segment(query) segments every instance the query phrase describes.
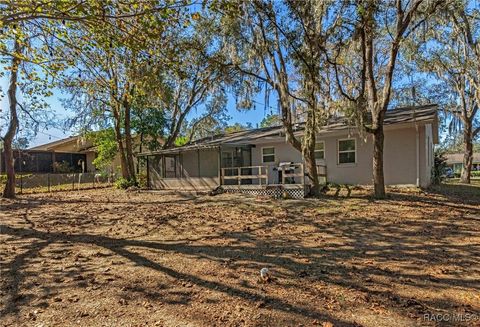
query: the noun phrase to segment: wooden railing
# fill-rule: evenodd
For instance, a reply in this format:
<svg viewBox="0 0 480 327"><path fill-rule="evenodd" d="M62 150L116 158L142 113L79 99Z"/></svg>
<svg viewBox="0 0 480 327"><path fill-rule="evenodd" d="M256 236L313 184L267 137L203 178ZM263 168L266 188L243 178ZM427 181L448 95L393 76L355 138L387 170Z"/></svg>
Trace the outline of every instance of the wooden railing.
<svg viewBox="0 0 480 327"><path fill-rule="evenodd" d="M243 185L248 183L242 183L242 181L250 180L249 184L264 185L268 185L268 172L269 166L242 166L244 167L221 168L220 171L220 185L226 185L225 182L231 180L235 180L237 185ZM281 184L305 184L305 168L303 163L292 163L294 164L283 165L277 168L281 173ZM324 165L317 165L317 172L319 177L325 178L325 183L327 180L327 167ZM296 180L297 177L300 180Z"/></svg>
<svg viewBox="0 0 480 327"><path fill-rule="evenodd" d="M245 166L243 167L221 168L220 181L220 185L225 185L225 180L237 180L237 184L242 186L242 180L258 180L258 184L262 186L262 182L264 179L264 184L268 184L268 166ZM244 170L248 170L248 174L243 174ZM257 174L254 173L255 170L257 170Z"/></svg>
<svg viewBox="0 0 480 327"><path fill-rule="evenodd" d="M279 167L279 169L282 173L282 184L286 184L288 178L289 182L288 184L296 184L295 179L295 177L300 177L300 184L304 184L305 182L305 178L304 165L301 163L295 163L293 164L283 165ZM296 172L298 168L301 172Z"/></svg>

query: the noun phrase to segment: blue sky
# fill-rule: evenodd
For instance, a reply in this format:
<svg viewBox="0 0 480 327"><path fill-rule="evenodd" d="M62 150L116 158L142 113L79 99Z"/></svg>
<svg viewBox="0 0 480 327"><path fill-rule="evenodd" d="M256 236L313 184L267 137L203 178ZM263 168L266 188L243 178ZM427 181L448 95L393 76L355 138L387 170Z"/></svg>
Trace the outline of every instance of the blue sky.
<svg viewBox="0 0 480 327"><path fill-rule="evenodd" d="M239 111L235 107L235 100L233 96L230 96L227 104L228 114L231 117L230 124L237 122L244 124L251 123L253 127L257 126L264 117L265 112L263 104L263 97L259 95L256 101L261 104L257 104L256 109ZM35 137L30 140L30 146L34 146L55 141L70 136L75 133L75 131L61 128L53 128L51 127L47 129L41 127ZM74 116L72 112L66 110L63 106L60 99L66 96L58 90L54 90L54 95L46 100L50 106L51 111L54 112L58 120L64 120L69 117ZM0 99L0 106L2 114L8 112L8 98L5 96ZM4 77L5 78L0 78L0 90L6 91L8 87L8 79ZM2 123L0 126L0 131L3 136L6 126ZM268 109L266 114L269 114L272 108ZM273 101L271 101L270 106L274 105Z"/></svg>

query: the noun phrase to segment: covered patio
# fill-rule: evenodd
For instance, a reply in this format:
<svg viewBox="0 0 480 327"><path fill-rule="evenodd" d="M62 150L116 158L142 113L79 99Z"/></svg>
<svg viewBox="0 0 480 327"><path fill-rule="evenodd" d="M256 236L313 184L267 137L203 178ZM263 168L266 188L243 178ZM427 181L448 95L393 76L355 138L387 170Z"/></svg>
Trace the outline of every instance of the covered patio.
<svg viewBox="0 0 480 327"><path fill-rule="evenodd" d="M303 158L300 152L295 152L285 140L281 127L272 127L256 130L242 131L230 134L206 138L185 146L141 154L138 156L146 159L148 188L153 189L184 191L211 191L219 187L225 192L231 193L235 192L262 195L303 197L307 194L310 184L310 179L306 176ZM323 164L316 169L326 182L326 168ZM277 148L277 153L267 154L273 141Z"/></svg>
<svg viewBox="0 0 480 327"><path fill-rule="evenodd" d="M220 186L225 193L244 193L254 195L267 195L277 197L286 196L296 198L302 198L308 193L309 185L309 180L305 173L305 167L303 162L283 162L271 165L251 165L251 145L219 145L215 146L187 149L181 148L165 150L145 155L147 168L147 184L149 189L154 189L184 191L211 191ZM317 165L319 175L326 178L326 166Z"/></svg>

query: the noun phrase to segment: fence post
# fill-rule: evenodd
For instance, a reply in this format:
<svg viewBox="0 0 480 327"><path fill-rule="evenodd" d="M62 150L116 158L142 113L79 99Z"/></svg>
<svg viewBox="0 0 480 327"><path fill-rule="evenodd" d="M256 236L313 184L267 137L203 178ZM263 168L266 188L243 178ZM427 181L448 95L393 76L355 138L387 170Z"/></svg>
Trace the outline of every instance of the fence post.
<svg viewBox="0 0 480 327"><path fill-rule="evenodd" d="M241 168L239 168L241 167L237 168L237 172L238 178L237 176L238 180L238 185L241 185Z"/></svg>
<svg viewBox="0 0 480 327"><path fill-rule="evenodd" d="M75 173L73 173L72 176L73 176L72 181L72 191L75 190Z"/></svg>
<svg viewBox="0 0 480 327"><path fill-rule="evenodd" d="M95 190L95 174L93 174L93 187Z"/></svg>
<svg viewBox="0 0 480 327"><path fill-rule="evenodd" d="M24 193L23 192L23 174L21 174L20 177L20 194Z"/></svg>
<svg viewBox="0 0 480 327"><path fill-rule="evenodd" d="M48 191L50 194L50 188L51 184L50 177L50 173L47 174L47 179Z"/></svg>

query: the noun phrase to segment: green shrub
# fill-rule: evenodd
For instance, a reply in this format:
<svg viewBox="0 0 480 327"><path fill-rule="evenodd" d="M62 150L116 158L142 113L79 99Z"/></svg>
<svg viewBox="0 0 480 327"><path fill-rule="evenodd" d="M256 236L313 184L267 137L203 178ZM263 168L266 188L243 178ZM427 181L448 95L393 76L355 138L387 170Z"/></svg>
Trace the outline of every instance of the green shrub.
<svg viewBox="0 0 480 327"><path fill-rule="evenodd" d="M145 172L140 172L136 177L138 182L138 186L142 188L146 188L147 186L147 173Z"/></svg>
<svg viewBox="0 0 480 327"><path fill-rule="evenodd" d="M439 184L444 180L445 176L445 171L447 167L446 158L444 153L440 151L435 151L434 156L434 165L431 173L432 175L432 183L435 184Z"/></svg>
<svg viewBox="0 0 480 327"><path fill-rule="evenodd" d="M15 178L18 180L20 180L21 177L26 178L32 176L32 174L28 174L30 173L26 174L15 174ZM5 174L1 174L0 177L0 184L2 184L6 183L7 179L7 175Z"/></svg>
<svg viewBox="0 0 480 327"><path fill-rule="evenodd" d="M74 170L67 161L63 161L61 162L54 162L53 165L53 171L56 173L69 173L74 171Z"/></svg>
<svg viewBox="0 0 480 327"><path fill-rule="evenodd" d="M471 171L471 177L480 177L480 171Z"/></svg>
<svg viewBox="0 0 480 327"><path fill-rule="evenodd" d="M138 183L134 180L129 180L122 177L121 177L115 181L115 187L119 189L128 189L129 187L138 186Z"/></svg>

